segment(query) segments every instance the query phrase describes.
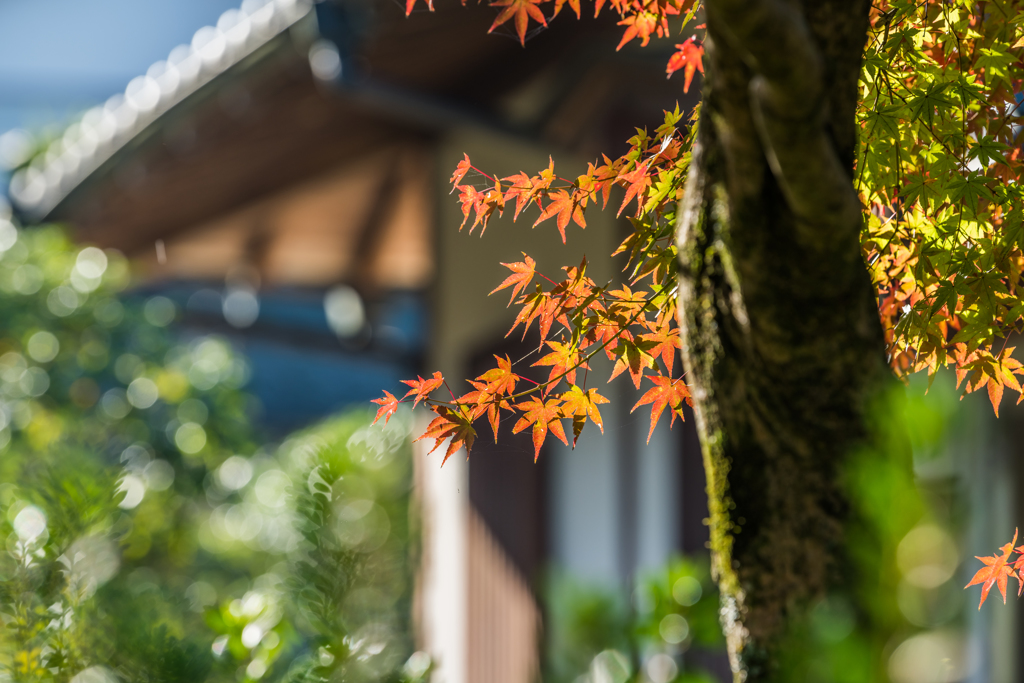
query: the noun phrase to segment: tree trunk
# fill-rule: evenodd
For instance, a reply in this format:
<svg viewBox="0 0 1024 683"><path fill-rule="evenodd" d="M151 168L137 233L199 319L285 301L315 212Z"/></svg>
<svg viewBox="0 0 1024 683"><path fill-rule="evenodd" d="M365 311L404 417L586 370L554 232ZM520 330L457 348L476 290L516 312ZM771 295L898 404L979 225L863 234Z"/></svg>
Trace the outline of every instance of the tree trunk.
<svg viewBox="0 0 1024 683"><path fill-rule="evenodd" d="M708 0L704 104L678 232L680 251L680 305L684 355L707 472L713 569L722 593L722 620L737 682L778 680L776 661L788 619L844 580L843 528L850 511L838 479L844 460L868 435L866 411L874 396L891 381L874 292L860 252L861 206L852 184L858 75L868 27L869 0Z"/></svg>

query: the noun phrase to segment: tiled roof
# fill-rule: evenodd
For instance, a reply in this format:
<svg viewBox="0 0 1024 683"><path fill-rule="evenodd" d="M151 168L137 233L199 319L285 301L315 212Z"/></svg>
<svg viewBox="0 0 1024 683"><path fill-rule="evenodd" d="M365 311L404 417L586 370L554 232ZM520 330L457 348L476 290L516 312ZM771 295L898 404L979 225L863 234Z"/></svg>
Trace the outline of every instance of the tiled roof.
<svg viewBox="0 0 1024 683"><path fill-rule="evenodd" d="M89 110L29 166L15 173L10 182L10 198L23 213L33 218L43 218L80 183L156 119L221 74L309 14L312 8L311 0L243 0L240 8L224 11L215 26L206 26L197 30L190 44L175 47L166 59L153 64L146 74L131 80L124 93L115 94L105 103Z"/></svg>

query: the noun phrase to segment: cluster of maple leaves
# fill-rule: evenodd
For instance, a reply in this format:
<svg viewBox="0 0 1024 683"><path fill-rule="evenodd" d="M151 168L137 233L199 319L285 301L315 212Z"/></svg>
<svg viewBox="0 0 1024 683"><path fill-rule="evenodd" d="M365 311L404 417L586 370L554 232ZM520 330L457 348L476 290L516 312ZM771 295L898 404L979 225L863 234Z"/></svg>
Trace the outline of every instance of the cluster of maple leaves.
<svg viewBox="0 0 1024 683"><path fill-rule="evenodd" d="M590 164L586 173L571 181L556 176L553 163L534 177L522 173L506 178L492 177L472 166L468 156L458 165L451 182L459 191L466 225L472 215L471 233L478 225L482 234L492 216L513 208L515 219L531 204L540 210L534 225L553 219L564 241L570 223L586 228L583 209L600 201L606 208L613 185L626 190L618 215L633 207L628 216L635 229L615 252L628 254L629 282L620 286L597 283L587 275L587 262L563 269L564 277L557 281L538 271L536 261L526 254L521 262L502 264L512 272L492 293L511 288L510 304L521 306L509 334L521 326L524 338L535 322L543 355L532 365L551 368L547 380L522 388L531 382L515 372L511 359L496 357L497 366L469 382L473 390L457 397L440 374L405 382L411 389L400 398L388 393L375 401L380 407L375 418L388 420L403 400L426 403L437 415L421 438L435 439L434 450L450 438L445 459L461 447L471 448L476 436L475 421L486 416L496 439L503 412L517 416L513 434L531 427L536 458L548 433L569 445L561 420L572 420L573 446L588 420L604 431L599 405L609 402L595 387L586 388L591 359L601 352L614 362L609 381L625 373L640 390L644 376L653 384L633 407L651 405L650 435L667 407L673 424L691 398L676 363L676 351L682 347L676 322L675 244L673 240L676 205L682 196L694 126L679 132L682 115L676 107L652 136L641 130L630 142L630 151L616 160L605 157L601 166ZM444 385L451 400L435 400L431 395ZM483 179L483 188L465 183L467 175Z"/></svg>
<svg viewBox="0 0 1024 683"><path fill-rule="evenodd" d="M642 46L647 46L652 36L663 38L671 35L670 18L681 17L677 29L682 30L697 14L701 6L699 0L593 0L595 18L599 15L606 5L620 16L619 25L625 29L617 50L636 38L640 38ZM517 37L524 46L531 21L546 28L551 20L558 16L567 4L578 20L582 15L581 0L491 0L488 5L501 9L489 30L489 33L509 22L513 22ZM703 72L702 58L704 51L695 35L676 46L676 52L669 61L666 70L670 77L675 71L683 70L685 81L684 91L688 91L695 71ZM406 0L406 15L410 15L421 1L425 4L430 11L434 11L434 0L410 0ZM544 9L550 9L550 14L545 16ZM464 6L467 0L461 0Z"/></svg>
<svg viewBox="0 0 1024 683"><path fill-rule="evenodd" d="M933 379L941 368L950 366L967 394L984 388L997 416L1006 388L1017 392L1021 403L1024 369L1008 339L1024 330L1024 201L1020 133L1024 118L1019 96L1024 89L1024 10L1019 3L952 1L883 0L873 6L871 31L864 59L858 117L862 131L855 183L867 208L862 243L869 269L879 291L879 307L894 370L901 376L924 370ZM979 558L985 565L967 586L982 584L980 607L994 584L1005 597L1008 577L1024 580L1024 546L1014 549L1015 538L992 557Z"/></svg>
<svg viewBox="0 0 1024 683"><path fill-rule="evenodd" d="M885 0L875 5L861 80L859 120L862 131L855 181L867 210L862 246L880 294L880 314L887 333L891 364L901 376L925 369L933 378L940 368L950 366L968 394L984 387L997 414L1006 387L1020 393L1024 366L1013 357L1008 338L1024 329L1021 274L1024 270L1024 216L1020 133L1024 111L1019 100L1024 72L1024 11L1018 3L950 1Z"/></svg>
<svg viewBox="0 0 1024 683"><path fill-rule="evenodd" d="M854 180L866 208L862 248L879 293L879 312L886 332L892 366L902 376L925 369L933 378L940 368L951 365L967 393L986 388L996 413L1007 386L1021 395L1024 368L1006 342L1012 333L1024 331L1024 308L1019 291L1024 270L1024 217L1021 150L1015 140L1024 122L1016 94L1022 91L1021 58L1024 45L1024 11L997 2L884 0L874 5L862 72L858 120L862 130ZM692 134L678 131L678 109L652 137L640 130L623 157L603 160L572 181L556 176L553 164L538 174L493 178L463 159L452 179L471 233L515 201L514 218L531 205L540 210L534 225L553 219L564 241L570 224L586 228L585 210L600 199L606 205L613 185L626 189L619 213L635 200L634 232L615 253L630 252L631 288L648 276L651 291L599 287L585 276L585 264L559 283L537 273L531 259L509 265L514 273L506 282L523 307L515 324L538 322L541 349L547 345L553 375L543 385L518 394L495 392L494 380L476 379L475 391L444 406L419 397L441 413L429 433L469 447L475 435L471 422L486 412L495 425L502 409L523 414L519 429L534 425L538 445L549 431L558 436L562 431L551 415L570 398L551 394L553 383L574 386L572 366L583 370L595 344L615 361L614 376L628 368L635 383L653 367L655 337L669 338L674 313L674 259L671 230L687 167ZM701 9L697 0L593 0L595 15L606 6L617 13L625 30L620 44L668 36L670 16L683 28ZM491 30L511 21L522 43L531 22L545 27L567 5L579 17L581 0L494 0L499 11ZM684 70L687 89L696 71L703 71L701 42L693 36L677 46L666 71ZM655 389L683 394L682 381L677 378ZM536 275L555 287L526 290ZM565 333L557 339L547 339L556 321ZM418 380L406 400L434 380ZM396 405L386 397L380 408L387 415ZM580 413L598 415L596 404L604 398L590 398L595 407ZM652 380L669 381L670 366ZM407 0L407 13L417 7L417 0Z"/></svg>

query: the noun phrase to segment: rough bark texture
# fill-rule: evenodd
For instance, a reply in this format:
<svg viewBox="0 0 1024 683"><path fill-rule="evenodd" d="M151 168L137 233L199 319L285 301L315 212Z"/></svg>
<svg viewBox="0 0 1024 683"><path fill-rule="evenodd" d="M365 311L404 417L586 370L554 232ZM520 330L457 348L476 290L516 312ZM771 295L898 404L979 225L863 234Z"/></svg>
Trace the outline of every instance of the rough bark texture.
<svg viewBox="0 0 1024 683"><path fill-rule="evenodd" d="M843 460L867 434L865 410L890 375L873 290L860 253L861 206L852 186L857 82L868 23L869 0L705 0L708 26L705 95L697 144L679 228L681 324L685 341L684 360L693 395L707 473L714 570L723 595L722 614L732 665L738 682L778 680L773 663L789 617L842 581L844 525L848 510L838 479Z"/></svg>

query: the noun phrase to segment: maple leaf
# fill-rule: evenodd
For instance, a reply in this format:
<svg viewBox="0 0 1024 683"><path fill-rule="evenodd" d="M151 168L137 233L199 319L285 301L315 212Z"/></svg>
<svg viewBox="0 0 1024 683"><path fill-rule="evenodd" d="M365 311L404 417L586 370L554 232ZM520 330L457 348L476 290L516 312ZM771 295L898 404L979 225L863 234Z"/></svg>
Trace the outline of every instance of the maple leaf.
<svg viewBox="0 0 1024 683"><path fill-rule="evenodd" d="M613 346L612 342L621 337L632 341L632 335L627 331L623 329L624 321L619 321L608 316L605 311L599 308L601 304L597 303L591 307L595 314L588 317L585 321L585 327L586 331L584 337L588 344L603 344L605 353L610 361L616 358L615 350L618 346Z"/></svg>
<svg viewBox="0 0 1024 683"><path fill-rule="evenodd" d="M614 349L613 353L617 358L611 375L607 381L611 382L627 369L636 388L639 389L645 369L652 367L654 359L643 347L634 340L630 340L620 336L618 346ZM650 346L649 342L642 346Z"/></svg>
<svg viewBox="0 0 1024 683"><path fill-rule="evenodd" d="M495 443L497 443L500 418L500 409L513 410L508 402L489 391L486 383L474 381L469 381L475 390L456 399L455 403L460 406L464 406L468 411L468 416L471 422L475 421L480 415L486 414L494 436Z"/></svg>
<svg viewBox="0 0 1024 683"><path fill-rule="evenodd" d="M571 219L584 229L586 225L582 211L575 197L565 190L558 190L549 196L549 203L542 211L535 223L534 227L553 216L557 216L556 225L561 235L563 243L566 243L565 229Z"/></svg>
<svg viewBox="0 0 1024 683"><path fill-rule="evenodd" d="M460 190L459 200L462 206L462 211L465 218L459 228L460 232L467 222L471 212L476 208L476 220L470 230L470 234L480 221L480 207L486 200L486 194L477 190L476 188L470 185L459 185L456 189Z"/></svg>
<svg viewBox="0 0 1024 683"><path fill-rule="evenodd" d="M493 294L503 289L514 285L513 291L510 299L509 306L513 303L518 294L531 282L535 273L536 262L523 252L524 258L524 262L508 263L500 263L514 272L509 276L497 287L488 294Z"/></svg>
<svg viewBox="0 0 1024 683"><path fill-rule="evenodd" d="M410 15L417 4L418 0L406 0L406 16ZM433 0L426 0L429 11L433 12L434 10Z"/></svg>
<svg viewBox="0 0 1024 683"><path fill-rule="evenodd" d="M658 421L665 408L669 407L671 411L670 428L674 423L676 415L685 420L682 408L684 402L690 404L690 392L681 378L674 380L668 377L660 376L647 377L654 382L656 386L645 393L632 409L631 413L643 405L651 404L651 419L647 442L648 444Z"/></svg>
<svg viewBox="0 0 1024 683"><path fill-rule="evenodd" d="M513 220L517 220L522 210L533 200L535 195L534 184L534 179L522 172L518 174L501 179L508 184L504 199L507 203L514 198L516 201L516 207Z"/></svg>
<svg viewBox="0 0 1024 683"><path fill-rule="evenodd" d="M470 158L464 152L464 159L457 165L456 169L449 182L453 185L451 192L455 191L464 178L468 171L472 169ZM410 4L416 0L409 0Z"/></svg>
<svg viewBox="0 0 1024 683"><path fill-rule="evenodd" d="M554 379L563 378L571 385L575 384L576 372L577 367L589 369L589 365L580 362L579 348L571 343L548 341L548 345L553 351L533 364L533 366L552 366L547 382L550 383L543 393L547 394L553 387Z"/></svg>
<svg viewBox="0 0 1024 683"><path fill-rule="evenodd" d="M657 15L650 12L639 12L633 15L625 17L618 25L627 27L621 40L616 50L619 50L633 39L639 36L641 39L641 46L646 47L650 39L650 35L660 28L660 23Z"/></svg>
<svg viewBox="0 0 1024 683"><path fill-rule="evenodd" d="M643 192L651 185L651 179L647 174L648 166L648 162L639 165L631 172L619 175L618 179L627 183L627 188L626 195L616 215L619 217L627 205L633 198L637 198L638 204L638 210L642 203Z"/></svg>
<svg viewBox="0 0 1024 683"><path fill-rule="evenodd" d="M1015 552L1019 553L1020 555L1014 563L1013 570L1018 573L1018 581L1019 585L1018 598L1024 590L1024 582L1020 575L1021 570L1024 569L1024 546L1020 546L1015 549Z"/></svg>
<svg viewBox="0 0 1024 683"><path fill-rule="evenodd" d="M452 454L465 445L468 454L476 438L476 432L472 425L472 420L466 406L457 406L456 410L443 406L432 406L431 409L439 415L428 426L424 433L414 441L430 438L435 439L435 444L428 453L428 455L438 448L445 440L451 439L444 458L441 462L442 466Z"/></svg>
<svg viewBox="0 0 1024 683"><path fill-rule="evenodd" d="M603 420L596 405L610 403L607 398L599 394L594 388L584 391L574 384L569 391L562 394L560 398L563 402L562 410L563 414L573 419L573 447L575 447L580 434L588 418L597 425L603 435Z"/></svg>
<svg viewBox="0 0 1024 683"><path fill-rule="evenodd" d="M516 424L513 429L513 433L517 434L533 424L532 438L535 449L535 463L538 459L541 447L549 431L568 446L567 440L560 420L562 416L559 399L550 399L545 401L533 396L530 400L516 405L517 409L524 411L524 415Z"/></svg>
<svg viewBox="0 0 1024 683"><path fill-rule="evenodd" d="M668 77L680 69L684 69L684 93L687 93L696 70L704 74L702 59L704 52L703 46L696 45L696 36L692 36L682 44L676 44L677 52L673 54L668 63L666 69Z"/></svg>
<svg viewBox="0 0 1024 683"><path fill-rule="evenodd" d="M539 284L537 284L535 292L528 294L524 294L521 301L522 307L508 332L506 334L506 338L522 323L524 324L523 339L524 339L529 328L535 318L540 315L548 299L547 293L543 292Z"/></svg>
<svg viewBox="0 0 1024 683"><path fill-rule="evenodd" d="M386 426L391 416L397 411L400 401L388 391L383 391L386 396L370 401L381 406L378 410L372 424L376 424L384 416Z"/></svg>
<svg viewBox="0 0 1024 683"><path fill-rule="evenodd" d="M627 285L623 285L621 289L609 291L608 294L616 299L611 306L616 312L631 316L639 311L647 305L647 293L641 290L633 291Z"/></svg>
<svg viewBox="0 0 1024 683"><path fill-rule="evenodd" d="M648 351L652 357L656 358L660 355L664 362L666 367L666 371L671 375L673 367L675 350L682 348L678 327L669 327L666 325L649 334L639 335L641 340L655 344Z"/></svg>
<svg viewBox="0 0 1024 683"><path fill-rule="evenodd" d="M490 4L494 7L504 7L490 28L488 32L492 32L501 25L514 18L514 22L521 45L525 46L525 37L530 17L547 28L547 21L538 5L547 0L496 0Z"/></svg>
<svg viewBox="0 0 1024 683"><path fill-rule="evenodd" d="M486 391L492 394L497 395L510 394L514 392L517 383L520 377L511 371L511 362L508 356L504 358L494 355L499 367L488 370L476 379L486 383Z"/></svg>
<svg viewBox="0 0 1024 683"><path fill-rule="evenodd" d="M979 604L979 611L987 598L989 592L994 584L998 587L1005 603L1006 599L1006 587L1008 578L1012 576L1021 580L1007 564L1010 555L1013 551L1017 536L1016 529L1013 540L1000 548L1002 555L995 554L990 557L976 557L983 562L986 566L979 570L965 587L967 588L973 585L982 584L981 598Z"/></svg>
<svg viewBox="0 0 1024 683"><path fill-rule="evenodd" d="M441 386L444 382L444 378L440 372L434 372L432 379L425 379L418 375L418 380L402 380L402 383L412 387L403 397L403 399L413 395L416 397L413 405L414 409L419 402L428 398L430 393Z"/></svg>
<svg viewBox="0 0 1024 683"><path fill-rule="evenodd" d="M553 16L557 16L560 12L567 1L571 9L575 12L577 19L581 18L581 13L580 0L555 0L555 6Z"/></svg>
<svg viewBox="0 0 1024 683"><path fill-rule="evenodd" d="M552 298L548 297L540 311L539 310L538 320L540 339L539 347L542 346L547 337L549 332L555 321L559 316L561 308L560 303Z"/></svg>

